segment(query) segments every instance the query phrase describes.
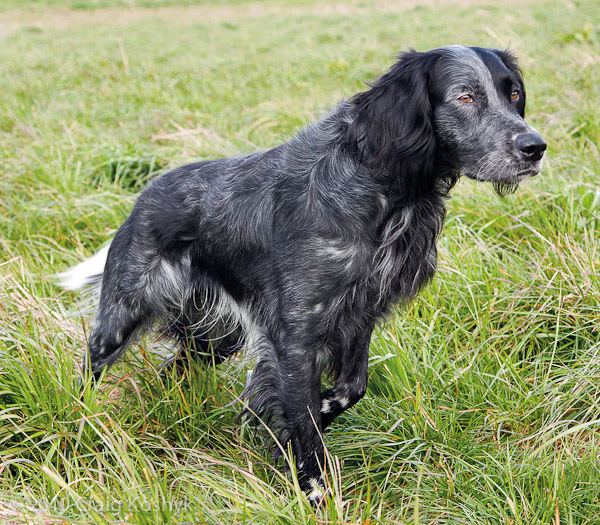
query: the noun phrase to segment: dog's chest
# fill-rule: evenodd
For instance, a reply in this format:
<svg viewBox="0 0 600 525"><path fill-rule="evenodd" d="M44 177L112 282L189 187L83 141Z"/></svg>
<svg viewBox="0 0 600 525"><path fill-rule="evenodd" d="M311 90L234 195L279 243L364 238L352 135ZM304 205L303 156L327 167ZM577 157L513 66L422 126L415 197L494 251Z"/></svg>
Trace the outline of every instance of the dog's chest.
<svg viewBox="0 0 600 525"><path fill-rule="evenodd" d="M384 305L400 300L407 300L415 296L423 285L429 281L435 272L437 259L436 238L442 226L445 210L442 201L433 200L414 204L394 210L380 226L378 239L373 252L371 277L369 281L371 296L376 298L377 304Z"/></svg>

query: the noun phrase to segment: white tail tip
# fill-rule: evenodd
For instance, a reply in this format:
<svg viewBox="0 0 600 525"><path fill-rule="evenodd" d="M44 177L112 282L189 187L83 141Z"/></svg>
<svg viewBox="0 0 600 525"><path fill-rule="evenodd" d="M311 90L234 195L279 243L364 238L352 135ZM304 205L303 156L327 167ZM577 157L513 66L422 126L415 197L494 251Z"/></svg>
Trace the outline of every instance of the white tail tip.
<svg viewBox="0 0 600 525"><path fill-rule="evenodd" d="M108 252L110 245L107 245L97 252L96 254L70 269L58 275L60 286L67 290L75 290L80 289L88 285L96 283L101 280L107 258Z"/></svg>

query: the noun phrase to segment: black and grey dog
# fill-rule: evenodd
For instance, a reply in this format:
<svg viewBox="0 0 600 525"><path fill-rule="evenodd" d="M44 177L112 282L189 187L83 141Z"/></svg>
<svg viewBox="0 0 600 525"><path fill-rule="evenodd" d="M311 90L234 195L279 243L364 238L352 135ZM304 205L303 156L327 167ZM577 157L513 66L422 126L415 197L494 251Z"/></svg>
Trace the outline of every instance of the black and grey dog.
<svg viewBox="0 0 600 525"><path fill-rule="evenodd" d="M89 361L94 377L120 356L136 335L154 325L181 343L188 354L217 364L244 347L256 358L255 369L244 393L249 409L273 429L281 445L290 443L296 458L301 486L315 502L322 498L324 450L319 433L366 393L369 340L374 327L394 305L408 301L432 278L436 267L436 240L445 216L444 201L459 175L493 183L501 193L515 188L522 179L539 173L546 143L524 120L525 87L514 56L505 51L452 46L425 52L408 52L367 90L340 104L331 114L304 129L291 140L268 151L235 158L199 162L180 167L154 180L138 199L132 212L107 248L64 275L64 286L72 289L88 284L101 284L100 304L89 342ZM333 387L321 391L322 374L330 374Z"/></svg>

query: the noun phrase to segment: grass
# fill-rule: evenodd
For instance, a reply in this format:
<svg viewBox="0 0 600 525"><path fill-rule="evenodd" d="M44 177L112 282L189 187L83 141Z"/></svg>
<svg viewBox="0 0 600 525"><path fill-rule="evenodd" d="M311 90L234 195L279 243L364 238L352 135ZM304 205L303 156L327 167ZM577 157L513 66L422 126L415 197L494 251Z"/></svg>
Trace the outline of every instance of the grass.
<svg viewBox="0 0 600 525"><path fill-rule="evenodd" d="M366 0L343 3L199 3L195 7L134 8L151 2L9 0L0 12L0 436L0 523L224 523L503 524L600 524L600 323L598 145L600 141L598 3L593 1L441 1L420 6ZM78 389L77 369L89 324L79 297L57 289L51 276L88 255L109 239L131 208L136 193L154 173L194 158L220 157L270 147L379 74L402 48L427 49L450 42L514 48L521 57L527 80L529 119L549 141L549 158L543 173L508 198L499 198L488 187L463 180L454 191L440 245L440 272L414 303L382 325L372 342L369 392L364 400L335 423L325 436L334 498L315 513L298 489L294 476L273 465L259 437L238 420L239 406L230 404L243 387L244 372L235 366L192 370L187 377L159 378L155 341L143 340L109 375L99 391ZM57 6L112 8L108 10L55 10Z"/></svg>

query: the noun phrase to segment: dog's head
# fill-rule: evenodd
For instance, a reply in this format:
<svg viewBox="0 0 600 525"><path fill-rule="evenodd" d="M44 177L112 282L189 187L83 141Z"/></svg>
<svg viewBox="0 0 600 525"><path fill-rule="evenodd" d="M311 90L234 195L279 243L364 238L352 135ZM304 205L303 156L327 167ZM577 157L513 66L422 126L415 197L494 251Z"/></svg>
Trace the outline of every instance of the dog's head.
<svg viewBox="0 0 600 525"><path fill-rule="evenodd" d="M455 174L463 174L476 180L492 182L500 193L513 190L524 177L536 175L540 170L546 145L540 134L525 122L525 86L515 58L509 52L490 49L451 46L422 53L413 51L402 54L398 62L368 90L355 96L352 100L354 115L347 134L366 160L404 178L412 187L427 185L428 177L444 166Z"/></svg>

